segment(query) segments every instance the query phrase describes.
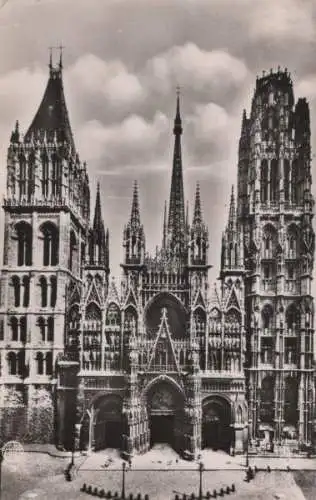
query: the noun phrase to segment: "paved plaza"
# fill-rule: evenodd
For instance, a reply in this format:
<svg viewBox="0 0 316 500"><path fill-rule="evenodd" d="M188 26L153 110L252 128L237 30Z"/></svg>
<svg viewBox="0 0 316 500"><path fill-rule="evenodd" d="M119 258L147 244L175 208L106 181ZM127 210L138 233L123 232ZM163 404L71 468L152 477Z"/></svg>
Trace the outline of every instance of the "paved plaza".
<svg viewBox="0 0 316 500"><path fill-rule="evenodd" d="M106 450L87 457L80 456L75 459L80 468L76 479L70 483L65 480L64 471L70 459L53 457L47 454L26 452L3 462L3 481L2 498L6 500L23 500L88 499L92 497L80 491L83 482L106 490L121 491L122 473L122 460L114 450ZM221 452L202 453L202 460L206 469L203 475L203 489L205 493L235 483L236 493L229 496L238 500L255 499L272 500L276 499L297 500L311 500L315 498L316 484L315 475L316 459L291 459L291 472L285 472L286 462L282 459L268 460L272 471L263 470L258 472L254 480L249 483L245 482L245 457L231 457ZM157 446L145 455L136 457L132 460L132 467L126 471L126 494L134 493L148 494L150 499L165 500L174 498L175 494L197 494L199 482L198 463L181 460L171 449ZM251 458L251 464L266 469L267 459Z"/></svg>

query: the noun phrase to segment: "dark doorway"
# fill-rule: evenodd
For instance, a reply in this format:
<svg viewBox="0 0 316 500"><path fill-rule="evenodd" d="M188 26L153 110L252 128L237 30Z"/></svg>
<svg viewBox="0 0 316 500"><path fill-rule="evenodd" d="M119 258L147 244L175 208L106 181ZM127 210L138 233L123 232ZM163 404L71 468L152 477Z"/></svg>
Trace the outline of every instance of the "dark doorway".
<svg viewBox="0 0 316 500"><path fill-rule="evenodd" d="M174 445L174 415L152 415L150 424L151 440L151 447L156 443L167 443L173 447Z"/></svg>
<svg viewBox="0 0 316 500"><path fill-rule="evenodd" d="M98 422L95 426L95 451L107 448L121 448L122 428L122 423L119 421L104 421Z"/></svg>
<svg viewBox="0 0 316 500"><path fill-rule="evenodd" d="M203 408L202 442L202 448L209 448L215 450L221 449L225 451L229 452L232 437L232 433L230 425L231 421L230 414L230 408L226 401L221 398L216 398L214 397L206 403Z"/></svg>
<svg viewBox="0 0 316 500"><path fill-rule="evenodd" d="M215 421L211 421L203 423L203 436L204 440L203 445L204 448L211 448L215 450L216 450L221 447L220 430L220 425L218 420L213 420Z"/></svg>

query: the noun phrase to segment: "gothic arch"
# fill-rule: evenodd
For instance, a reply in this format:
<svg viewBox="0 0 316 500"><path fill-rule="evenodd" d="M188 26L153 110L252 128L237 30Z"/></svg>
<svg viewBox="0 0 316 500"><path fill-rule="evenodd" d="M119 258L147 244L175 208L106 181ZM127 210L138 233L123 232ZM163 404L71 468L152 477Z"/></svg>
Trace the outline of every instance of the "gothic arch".
<svg viewBox="0 0 316 500"><path fill-rule="evenodd" d="M85 314L85 319L88 320L97 321L101 321L102 317L102 313L100 308L98 304L96 302L92 301L93 302L88 303L86 307Z"/></svg>
<svg viewBox="0 0 316 500"><path fill-rule="evenodd" d="M269 302L265 302L262 309L261 314L261 319L262 329L264 330L273 328L274 316L274 309L271 303Z"/></svg>
<svg viewBox="0 0 316 500"><path fill-rule="evenodd" d="M53 266L57 265L59 260L58 252L59 246L59 231L58 227L54 223L50 221L45 221L39 228L41 235L42 242L43 248L43 265L48 266L52 265Z"/></svg>
<svg viewBox="0 0 316 500"><path fill-rule="evenodd" d="M148 335L152 338L156 336L161 320L162 309L167 309L167 318L171 334L173 338L181 339L185 337L187 316L185 308L178 298L172 294L167 292L163 292L155 295L147 304L144 311L144 315L145 323Z"/></svg>
<svg viewBox="0 0 316 500"><path fill-rule="evenodd" d="M28 223L24 221L21 221L14 225L17 243L17 265L19 266L28 265L26 266L32 265L32 247L33 233L32 226Z"/></svg>
<svg viewBox="0 0 316 500"><path fill-rule="evenodd" d="M287 308L285 314L285 318L286 326L288 330L298 330L300 327L300 319L301 317L299 305L292 302Z"/></svg>
<svg viewBox="0 0 316 500"><path fill-rule="evenodd" d="M159 375L150 381L145 387L142 392L141 399L142 397L143 402L146 402L149 394L153 387L162 383L167 383L169 384L185 398L185 393L183 389L179 383L171 377L167 375Z"/></svg>
<svg viewBox="0 0 316 500"><path fill-rule="evenodd" d="M108 305L106 309L106 320L107 324L114 325L120 325L121 323L121 312L119 307L115 302L111 301Z"/></svg>

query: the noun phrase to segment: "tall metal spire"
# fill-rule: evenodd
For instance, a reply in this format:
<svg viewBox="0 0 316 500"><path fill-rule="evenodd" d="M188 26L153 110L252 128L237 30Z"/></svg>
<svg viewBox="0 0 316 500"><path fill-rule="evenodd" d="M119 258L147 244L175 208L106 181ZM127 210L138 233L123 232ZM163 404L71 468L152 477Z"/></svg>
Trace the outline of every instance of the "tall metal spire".
<svg viewBox="0 0 316 500"><path fill-rule="evenodd" d="M140 218L139 200L138 193L138 185L136 180L134 183L133 197L132 202L131 215L131 219L130 219L132 227L137 227L141 225Z"/></svg>
<svg viewBox="0 0 316 500"><path fill-rule="evenodd" d="M178 87L177 89L177 98L176 113L173 132L175 136L175 140L173 161L173 165L170 196L168 226L168 233L171 243L175 243L181 241L185 232L185 210L184 201L183 178L182 166L181 145L182 124L180 112L180 92Z"/></svg>

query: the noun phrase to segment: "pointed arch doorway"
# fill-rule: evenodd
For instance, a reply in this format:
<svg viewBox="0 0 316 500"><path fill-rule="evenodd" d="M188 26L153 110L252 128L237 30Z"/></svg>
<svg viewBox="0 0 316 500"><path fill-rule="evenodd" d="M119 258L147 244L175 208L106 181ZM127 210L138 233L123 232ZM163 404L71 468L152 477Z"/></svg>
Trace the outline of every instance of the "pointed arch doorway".
<svg viewBox="0 0 316 500"><path fill-rule="evenodd" d="M184 398L182 393L169 381L159 380L152 385L147 394L147 404L149 421L150 439L150 448L157 444L168 445L176 451L180 452L183 435Z"/></svg>
<svg viewBox="0 0 316 500"><path fill-rule="evenodd" d="M229 452L232 440L231 419L231 408L229 403L224 398L215 396L203 401L202 410L203 410L202 431L202 447L216 450L220 449Z"/></svg>
<svg viewBox="0 0 316 500"><path fill-rule="evenodd" d="M122 411L122 400L119 396L111 395L105 395L96 400L84 417L81 432L81 449L88 449L92 448L96 451L108 448L122 449L122 438L125 429Z"/></svg>

